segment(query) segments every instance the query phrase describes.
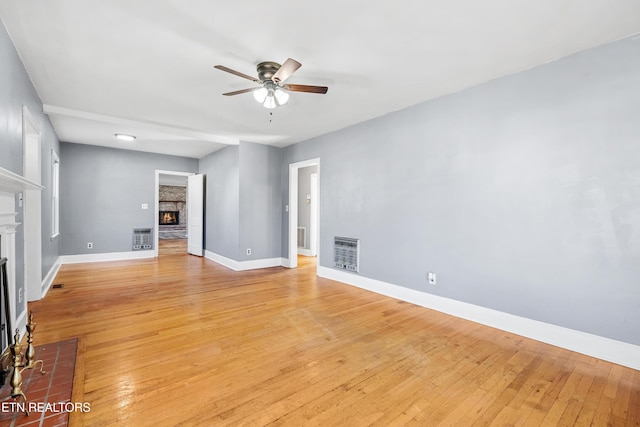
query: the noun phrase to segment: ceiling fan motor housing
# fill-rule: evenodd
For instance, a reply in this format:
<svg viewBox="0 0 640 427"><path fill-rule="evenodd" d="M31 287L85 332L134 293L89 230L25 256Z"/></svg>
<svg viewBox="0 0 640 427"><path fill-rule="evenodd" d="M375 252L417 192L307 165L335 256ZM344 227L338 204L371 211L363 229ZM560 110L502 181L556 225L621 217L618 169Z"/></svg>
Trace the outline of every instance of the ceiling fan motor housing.
<svg viewBox="0 0 640 427"><path fill-rule="evenodd" d="M280 69L281 65L275 62L266 61L268 62L262 62L257 65L258 78L262 81L271 80L273 75Z"/></svg>

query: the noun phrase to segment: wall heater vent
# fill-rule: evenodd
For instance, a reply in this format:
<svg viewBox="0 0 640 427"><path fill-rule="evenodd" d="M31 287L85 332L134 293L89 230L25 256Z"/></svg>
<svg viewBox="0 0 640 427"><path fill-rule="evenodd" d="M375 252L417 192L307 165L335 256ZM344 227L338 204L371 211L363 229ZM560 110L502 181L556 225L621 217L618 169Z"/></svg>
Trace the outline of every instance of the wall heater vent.
<svg viewBox="0 0 640 427"><path fill-rule="evenodd" d="M306 239L307 231L306 227L298 227L297 230L297 244L298 248L306 248Z"/></svg>
<svg viewBox="0 0 640 427"><path fill-rule="evenodd" d="M140 228L133 230L133 244L132 246L133 250L145 250L152 249L151 237L153 228Z"/></svg>
<svg viewBox="0 0 640 427"><path fill-rule="evenodd" d="M354 272L359 272L359 239L340 237L334 237L334 267Z"/></svg>

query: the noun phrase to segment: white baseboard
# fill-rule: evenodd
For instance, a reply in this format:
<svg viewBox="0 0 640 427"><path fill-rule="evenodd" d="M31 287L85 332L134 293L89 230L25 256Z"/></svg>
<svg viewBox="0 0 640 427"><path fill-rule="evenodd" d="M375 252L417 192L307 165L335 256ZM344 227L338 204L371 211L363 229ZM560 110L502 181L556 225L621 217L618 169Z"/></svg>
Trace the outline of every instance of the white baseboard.
<svg viewBox="0 0 640 427"><path fill-rule="evenodd" d="M60 263L63 264L88 263L93 262L116 261L127 260L134 260L139 259L154 258L154 250L145 250L143 251L135 251L123 252L105 253L70 255L66 255L60 256Z"/></svg>
<svg viewBox="0 0 640 427"><path fill-rule="evenodd" d="M312 256L311 250L309 249L302 248L298 248L297 252L299 255L306 256Z"/></svg>
<svg viewBox="0 0 640 427"><path fill-rule="evenodd" d="M640 346L558 326L446 298L353 274L318 265L317 272L318 276L341 282L448 314L543 342L628 367L640 370Z"/></svg>
<svg viewBox="0 0 640 427"><path fill-rule="evenodd" d="M286 261L282 258L277 258L261 259L245 261L237 261L223 256L207 250L205 250L205 258L206 258L217 263L235 271L242 271L280 266L284 266Z"/></svg>
<svg viewBox="0 0 640 427"><path fill-rule="evenodd" d="M43 280L42 285L42 294L41 298L44 298L52 285L59 270L61 266L61 257L58 257L53 265Z"/></svg>
<svg viewBox="0 0 640 427"><path fill-rule="evenodd" d="M16 321L16 325L13 326L18 329L20 333L20 337L25 337L27 331L26 328L27 321L28 315L27 317L28 310L26 309L17 317ZM15 328L13 332L15 333Z"/></svg>

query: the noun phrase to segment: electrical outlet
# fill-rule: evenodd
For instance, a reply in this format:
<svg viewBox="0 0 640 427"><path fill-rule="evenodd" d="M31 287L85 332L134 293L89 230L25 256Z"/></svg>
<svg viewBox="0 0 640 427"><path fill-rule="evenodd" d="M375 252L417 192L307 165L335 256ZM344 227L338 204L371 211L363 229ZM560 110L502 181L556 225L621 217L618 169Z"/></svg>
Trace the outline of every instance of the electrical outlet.
<svg viewBox="0 0 640 427"><path fill-rule="evenodd" d="M429 272L427 276L429 283L433 285L436 285L436 274L433 272Z"/></svg>
<svg viewBox="0 0 640 427"><path fill-rule="evenodd" d="M22 301L22 295L23 289L21 288L19 288L18 293L18 303L21 303Z"/></svg>
<svg viewBox="0 0 640 427"><path fill-rule="evenodd" d="M92 242L88 242L87 245L87 249L93 249L93 244Z"/></svg>
<svg viewBox="0 0 640 427"><path fill-rule="evenodd" d="M249 248L247 248L246 253L248 256L252 254L252 250Z"/></svg>

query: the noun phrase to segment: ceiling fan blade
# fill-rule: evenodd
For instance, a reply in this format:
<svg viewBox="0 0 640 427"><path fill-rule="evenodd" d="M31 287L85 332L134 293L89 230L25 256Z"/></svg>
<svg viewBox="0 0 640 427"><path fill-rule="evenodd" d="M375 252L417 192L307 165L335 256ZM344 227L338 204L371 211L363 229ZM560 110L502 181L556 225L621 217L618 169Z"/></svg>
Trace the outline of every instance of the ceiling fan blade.
<svg viewBox="0 0 640 427"><path fill-rule="evenodd" d="M326 94L328 90L328 87L324 86L298 85L300 84L286 84L281 87L291 91L300 92L315 93L322 94Z"/></svg>
<svg viewBox="0 0 640 427"><path fill-rule="evenodd" d="M255 90L259 88L247 88L249 89L244 89L226 93L223 93L224 96L231 96L240 94L254 91Z"/></svg>
<svg viewBox="0 0 640 427"><path fill-rule="evenodd" d="M221 65L215 65L214 68L230 73L235 75L252 81L257 83L261 83L261 81L260 80L256 78L237 71Z"/></svg>
<svg viewBox="0 0 640 427"><path fill-rule="evenodd" d="M272 80L276 83L284 82L287 79L297 70L301 67L301 63L289 57L285 62L272 77Z"/></svg>

